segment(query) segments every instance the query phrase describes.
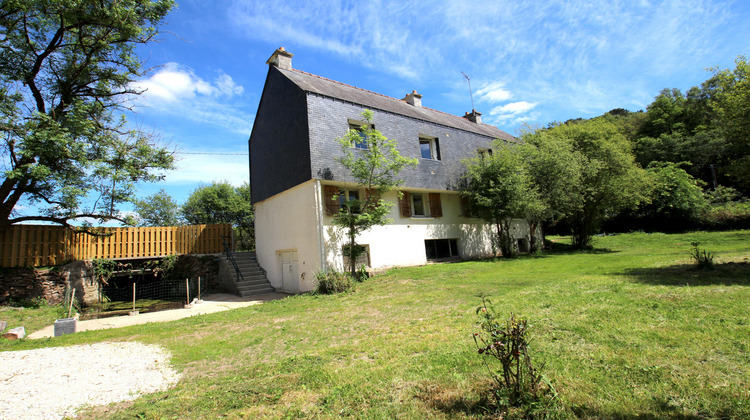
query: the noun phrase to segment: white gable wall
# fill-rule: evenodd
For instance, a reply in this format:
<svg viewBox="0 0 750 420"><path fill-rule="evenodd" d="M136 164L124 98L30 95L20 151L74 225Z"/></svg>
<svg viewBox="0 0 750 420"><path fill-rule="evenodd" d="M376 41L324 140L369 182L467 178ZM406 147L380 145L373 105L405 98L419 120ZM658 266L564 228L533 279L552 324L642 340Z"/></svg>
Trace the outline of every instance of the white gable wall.
<svg viewBox="0 0 750 420"><path fill-rule="evenodd" d="M255 204L255 220L256 252L260 266L266 270L267 277L273 287L281 291L294 293L312 290L315 286L314 274L321 265L320 218L320 181L314 180L299 185ZM296 287L282 288L282 266L281 253L297 251Z"/></svg>

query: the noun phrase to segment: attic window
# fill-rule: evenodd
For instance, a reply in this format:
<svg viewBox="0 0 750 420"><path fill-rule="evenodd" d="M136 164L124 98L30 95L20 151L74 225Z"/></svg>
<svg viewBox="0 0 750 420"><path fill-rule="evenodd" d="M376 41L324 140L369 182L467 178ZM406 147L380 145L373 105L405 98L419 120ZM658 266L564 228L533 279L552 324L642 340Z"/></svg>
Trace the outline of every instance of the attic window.
<svg viewBox="0 0 750 420"><path fill-rule="evenodd" d="M481 148L477 150L477 151L480 158L491 157L493 152L491 148Z"/></svg>
<svg viewBox="0 0 750 420"><path fill-rule="evenodd" d="M355 140L355 141L352 147L359 149L368 149L366 134L363 130L369 126L369 128L374 129L374 125L366 122L349 119L348 122L349 126L349 130L358 132L359 140Z"/></svg>
<svg viewBox="0 0 750 420"><path fill-rule="evenodd" d="M419 140L420 150L420 155L422 159L436 160L440 160L439 142L437 138L431 137L420 136Z"/></svg>

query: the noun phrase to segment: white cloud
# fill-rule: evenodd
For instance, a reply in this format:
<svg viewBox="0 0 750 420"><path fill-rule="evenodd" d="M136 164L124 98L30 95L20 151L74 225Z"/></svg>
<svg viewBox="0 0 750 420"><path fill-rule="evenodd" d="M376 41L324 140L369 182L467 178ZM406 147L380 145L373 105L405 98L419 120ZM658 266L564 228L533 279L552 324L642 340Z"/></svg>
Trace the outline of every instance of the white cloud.
<svg viewBox="0 0 750 420"><path fill-rule="evenodd" d="M195 75L191 69L181 66L177 63L171 62L166 64L149 78L135 82L131 85L134 89L144 92L139 96L139 101L151 105L167 104L171 106L174 102L192 99L200 96L207 97L229 97L243 94L244 87L237 85L229 75L220 74L212 84Z"/></svg>
<svg viewBox="0 0 750 420"><path fill-rule="evenodd" d="M166 114L213 125L245 135L250 135L253 116L240 110L241 106L236 106L228 101L234 97L240 97L244 92L243 86L237 84L228 74L220 73L212 83L198 76L191 69L172 62L166 64L149 78L132 83L131 88L144 93L132 98L133 103L138 107L145 107Z"/></svg>
<svg viewBox="0 0 750 420"><path fill-rule="evenodd" d="M495 82L493 83L487 84L480 88L476 93L480 101L493 102L501 102L509 100L512 96L511 92L505 88L505 82Z"/></svg>
<svg viewBox="0 0 750 420"><path fill-rule="evenodd" d="M516 115L528 112L536 107L537 103L531 103L524 101L518 101L520 102L515 102L493 108L490 112L490 115Z"/></svg>

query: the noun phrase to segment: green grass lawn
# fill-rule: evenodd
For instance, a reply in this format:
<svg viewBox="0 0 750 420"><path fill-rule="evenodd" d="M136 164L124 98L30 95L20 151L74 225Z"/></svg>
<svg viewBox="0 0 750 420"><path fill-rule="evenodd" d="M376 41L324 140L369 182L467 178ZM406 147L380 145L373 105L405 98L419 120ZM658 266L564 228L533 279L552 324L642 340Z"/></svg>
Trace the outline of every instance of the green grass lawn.
<svg viewBox="0 0 750 420"><path fill-rule="evenodd" d="M256 417L459 418L481 417L486 414L483 399L490 381L471 336L477 330L475 310L486 295L502 315L513 313L529 319L534 336L530 351L558 390L563 417L616 418L750 418L750 230L717 233L661 234L630 234L595 238L593 252L572 252L562 245L544 256L527 256L512 260L488 260L395 269L357 286L356 292L330 296L303 295L246 308L170 322L83 333L51 339L2 343L0 351L115 340L135 340L163 345L173 353L173 365L185 376L173 389L114 406L94 409L85 415L94 418L252 418ZM716 270L694 271L688 254L693 240L716 255ZM561 245L567 238L556 238Z"/></svg>

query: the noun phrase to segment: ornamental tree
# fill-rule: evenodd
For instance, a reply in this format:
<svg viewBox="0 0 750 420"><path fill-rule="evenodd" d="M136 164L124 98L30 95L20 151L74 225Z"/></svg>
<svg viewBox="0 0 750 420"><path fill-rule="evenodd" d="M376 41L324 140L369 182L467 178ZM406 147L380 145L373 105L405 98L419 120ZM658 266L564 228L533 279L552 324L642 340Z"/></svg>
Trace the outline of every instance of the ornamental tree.
<svg viewBox="0 0 750 420"><path fill-rule="evenodd" d="M137 46L151 42L158 33L157 28L173 5L173 0L69 0L64 2L40 0L4 0L0 5L0 153L0 229L23 221L45 221L67 226L75 219L123 220L117 206L133 199L135 185L141 181L159 181L163 176L158 171L173 168L173 155L166 148L156 145L151 135L142 131L130 129L121 115L130 97L142 93L131 88L131 81L145 73L135 51ZM35 214L21 214L21 206L36 207Z"/></svg>
<svg viewBox="0 0 750 420"><path fill-rule="evenodd" d="M353 278L356 274L356 260L364 251L356 243L356 236L376 225L385 225L391 221L387 216L393 204L385 201L381 198L383 194L400 186L404 181L398 177L399 172L406 167L417 165L418 160L401 156L396 147L396 140L389 139L373 128L373 112L366 109L361 115L366 124L358 130L349 130L346 135L338 139L344 155L337 159L350 173L358 185L365 188L364 197L339 197L340 208L333 218L334 224L346 230L348 243L344 248L344 255L350 259L350 273ZM355 144L358 148L354 149Z"/></svg>

